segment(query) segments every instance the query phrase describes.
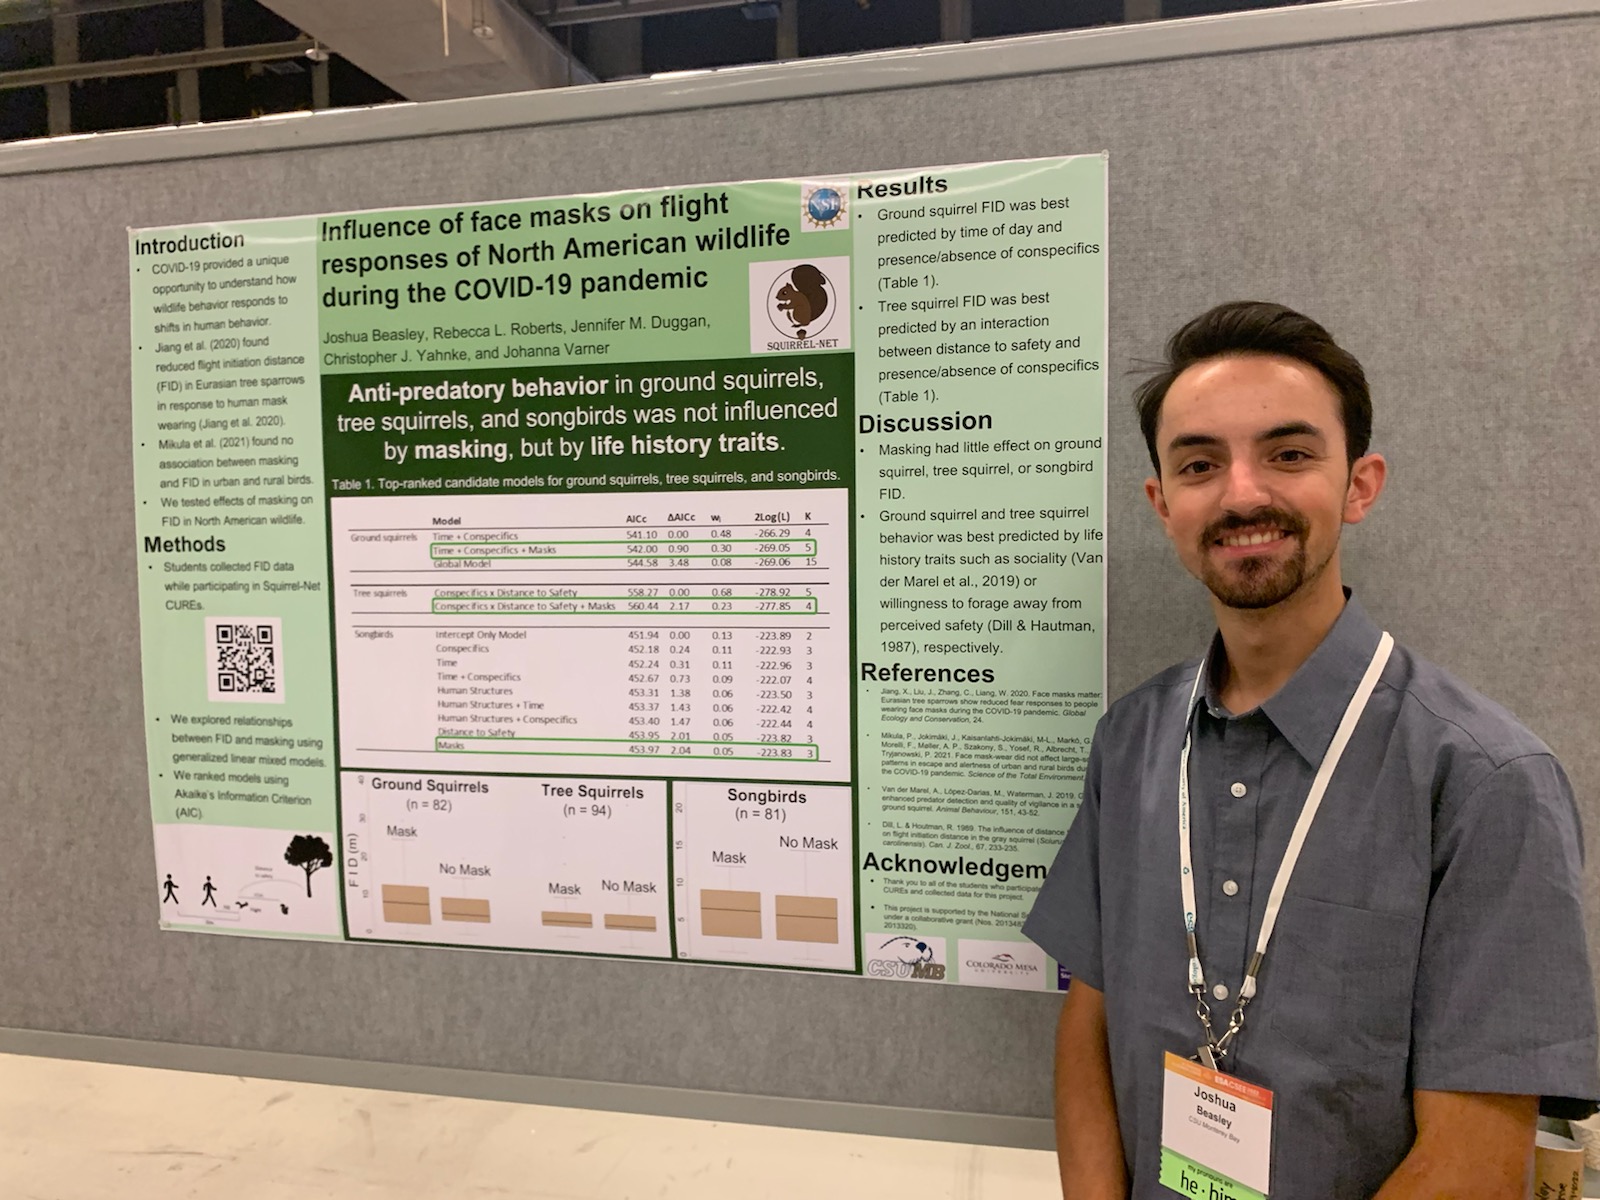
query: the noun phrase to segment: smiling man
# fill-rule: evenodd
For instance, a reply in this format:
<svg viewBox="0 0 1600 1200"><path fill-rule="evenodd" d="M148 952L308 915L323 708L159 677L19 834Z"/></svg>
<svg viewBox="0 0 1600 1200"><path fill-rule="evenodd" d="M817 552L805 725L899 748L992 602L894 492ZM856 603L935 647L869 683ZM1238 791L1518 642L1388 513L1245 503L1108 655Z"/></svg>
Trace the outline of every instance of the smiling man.
<svg viewBox="0 0 1600 1200"><path fill-rule="evenodd" d="M1056 1123L1063 1189L1068 1200L1272 1196L1291 1200L1523 1200L1540 1097L1586 1112L1600 1092L1595 1004L1582 921L1580 832L1570 785L1550 750L1506 711L1385 635L1343 585L1341 528L1363 521L1382 493L1388 465L1368 449L1373 412L1362 366L1316 322L1274 303L1225 303L1188 323L1169 340L1166 366L1139 388L1136 402L1155 473L1144 489L1183 566L1207 588L1218 629L1204 656L1162 672L1111 706L1096 731L1081 808L1023 930L1073 974L1057 1034Z"/></svg>

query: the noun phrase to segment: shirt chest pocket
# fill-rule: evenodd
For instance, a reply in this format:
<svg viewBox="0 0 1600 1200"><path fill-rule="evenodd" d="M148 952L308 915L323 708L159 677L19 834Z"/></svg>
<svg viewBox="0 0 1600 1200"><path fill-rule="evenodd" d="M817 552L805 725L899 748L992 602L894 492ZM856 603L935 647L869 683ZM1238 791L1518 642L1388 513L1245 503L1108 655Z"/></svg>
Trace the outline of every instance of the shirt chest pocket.
<svg viewBox="0 0 1600 1200"><path fill-rule="evenodd" d="M1287 898L1267 958L1261 988L1272 996L1271 1029L1318 1061L1330 1067L1357 1068L1406 1057L1409 1053L1414 981L1422 925L1418 919L1303 897Z"/></svg>

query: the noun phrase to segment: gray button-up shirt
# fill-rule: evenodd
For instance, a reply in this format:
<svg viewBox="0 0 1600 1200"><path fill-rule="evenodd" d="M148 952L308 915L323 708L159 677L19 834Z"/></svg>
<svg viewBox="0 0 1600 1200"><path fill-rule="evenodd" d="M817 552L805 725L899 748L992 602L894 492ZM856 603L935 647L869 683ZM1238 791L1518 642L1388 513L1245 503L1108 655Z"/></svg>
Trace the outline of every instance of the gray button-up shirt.
<svg viewBox="0 0 1600 1200"><path fill-rule="evenodd" d="M1369 1200L1414 1142L1411 1089L1600 1098L1595 1000L1583 929L1580 831L1570 786L1552 752L1502 708L1397 646L1335 774L1294 874L1230 1068L1243 1078L1275 1090L1271 1194L1288 1200ZM1203 1037L1189 992L1179 875L1177 771L1197 659L1159 674L1111 706L1096 731L1081 808L1023 930L1078 979L1104 992L1114 1089L1134 1200L1173 1195L1158 1183L1164 1050L1191 1057ZM1227 985L1226 1002L1209 997L1220 1033L1234 1004L1279 864L1315 773L1381 634L1352 599L1324 641L1281 690L1254 711L1234 716L1220 707L1214 674L1193 714L1192 786L1198 934L1207 987Z"/></svg>

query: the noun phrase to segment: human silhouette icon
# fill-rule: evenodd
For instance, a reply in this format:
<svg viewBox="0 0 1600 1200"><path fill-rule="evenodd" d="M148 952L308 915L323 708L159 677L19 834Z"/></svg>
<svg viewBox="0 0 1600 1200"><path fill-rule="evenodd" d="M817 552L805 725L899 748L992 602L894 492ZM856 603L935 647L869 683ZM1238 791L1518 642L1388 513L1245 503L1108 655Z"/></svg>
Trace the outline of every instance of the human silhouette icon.
<svg viewBox="0 0 1600 1200"><path fill-rule="evenodd" d="M204 898L201 905L209 904L216 908L215 894L216 890L211 881L211 877L207 875L203 886Z"/></svg>
<svg viewBox="0 0 1600 1200"><path fill-rule="evenodd" d="M163 904L170 902L176 904L178 901L176 893L177 886L174 882L171 874L169 872L165 878Z"/></svg>

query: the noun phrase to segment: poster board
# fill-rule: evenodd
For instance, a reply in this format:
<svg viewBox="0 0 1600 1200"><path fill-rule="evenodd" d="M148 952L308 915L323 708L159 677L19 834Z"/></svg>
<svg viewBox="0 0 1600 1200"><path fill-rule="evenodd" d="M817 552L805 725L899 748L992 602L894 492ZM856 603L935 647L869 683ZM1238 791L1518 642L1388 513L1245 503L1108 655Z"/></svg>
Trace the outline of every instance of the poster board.
<svg viewBox="0 0 1600 1200"><path fill-rule="evenodd" d="M1059 991L1066 979L1018 930L1076 807L1091 733L1104 702L1105 158L1092 156L129 231L141 616L158 909L163 928L790 968L898 980Z"/></svg>

